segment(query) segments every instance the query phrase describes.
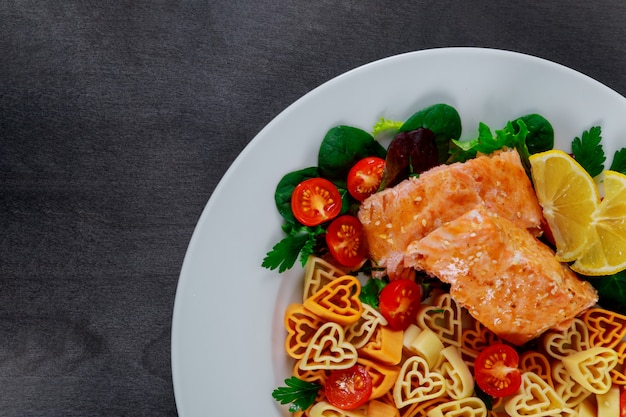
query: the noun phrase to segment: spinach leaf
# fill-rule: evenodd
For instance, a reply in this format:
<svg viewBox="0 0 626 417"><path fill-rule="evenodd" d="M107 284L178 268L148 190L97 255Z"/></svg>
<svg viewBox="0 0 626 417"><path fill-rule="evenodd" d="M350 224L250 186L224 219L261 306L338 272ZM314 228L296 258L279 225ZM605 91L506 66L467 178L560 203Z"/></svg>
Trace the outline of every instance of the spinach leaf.
<svg viewBox="0 0 626 417"><path fill-rule="evenodd" d="M552 126L549 121L542 116L534 113L525 115L513 121L514 133L518 133L519 129L517 121L522 120L528 130L528 134L526 136L525 143L529 153L533 154L553 149L554 145L554 131Z"/></svg>
<svg viewBox="0 0 626 417"><path fill-rule="evenodd" d="M362 286L361 292L359 296L360 301L378 309L379 305L379 299L380 293L384 287L388 284L388 280L376 278L371 277L367 282L366 285Z"/></svg>
<svg viewBox="0 0 626 417"><path fill-rule="evenodd" d="M296 186L301 182L307 179L319 177L319 172L317 167L309 167L286 174L279 182L275 191L275 204L280 215L288 222L293 224L297 222L293 214L291 207L291 196Z"/></svg>
<svg viewBox="0 0 626 417"><path fill-rule="evenodd" d="M587 280L595 287L598 292L599 298L599 303L602 307L616 312L623 315L626 314L626 270L613 275L600 277L592 277Z"/></svg>
<svg viewBox="0 0 626 417"><path fill-rule="evenodd" d="M330 129L324 137L320 146L318 157L318 165L321 176L337 183L341 182L345 182L349 171L352 166L361 159L367 156L377 156L385 159L386 152L385 148L378 142L374 138L371 134L361 129L354 127L341 125Z"/></svg>
<svg viewBox="0 0 626 417"><path fill-rule="evenodd" d="M405 132L423 128L431 130L435 136L435 140L439 153L439 163L445 163L449 155L450 140L454 139L458 140L460 138L462 127L460 116L455 108L447 104L439 103L427 107L415 113L400 127L399 132Z"/></svg>

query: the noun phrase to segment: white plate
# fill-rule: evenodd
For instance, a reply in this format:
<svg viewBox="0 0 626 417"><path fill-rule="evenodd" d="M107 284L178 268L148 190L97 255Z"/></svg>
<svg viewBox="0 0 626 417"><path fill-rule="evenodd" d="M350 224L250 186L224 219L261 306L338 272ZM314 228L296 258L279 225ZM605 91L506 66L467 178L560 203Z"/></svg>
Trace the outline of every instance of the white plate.
<svg viewBox="0 0 626 417"><path fill-rule="evenodd" d="M174 389L179 415L183 417L219 415L272 417L286 414L286 406L278 406L270 392L288 376L281 330L282 313L299 283L303 273L297 268L282 275L260 267L264 255L282 238L281 221L274 205L273 193L277 182L289 171L316 165L317 151L322 138L328 129L341 123L369 130L381 116L396 120L404 120L417 110L434 103L445 102L457 108L463 123L463 138L473 137L481 120L493 128L501 128L509 120L528 113L539 112L553 124L558 147L568 150L572 139L594 125L601 125L608 167L619 142L626 138L626 99L593 79L560 65L530 56L497 50L469 48L443 48L409 53L381 60L350 71L320 86L283 111L254 138L229 169L215 190L201 216L190 243L181 272L174 308L172 336L172 360Z"/></svg>

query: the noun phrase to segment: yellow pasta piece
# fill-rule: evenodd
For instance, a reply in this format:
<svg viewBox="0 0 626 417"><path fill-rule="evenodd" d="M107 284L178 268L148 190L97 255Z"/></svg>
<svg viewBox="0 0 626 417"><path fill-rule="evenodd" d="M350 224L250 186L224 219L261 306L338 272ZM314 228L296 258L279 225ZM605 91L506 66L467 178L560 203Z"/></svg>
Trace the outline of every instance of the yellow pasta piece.
<svg viewBox="0 0 626 417"><path fill-rule="evenodd" d="M466 397L468 398L459 399L438 405L427 412L426 417L487 417L487 408L484 402L480 399L476 397Z"/></svg>
<svg viewBox="0 0 626 417"><path fill-rule="evenodd" d="M439 338L437 334L428 328L420 329L414 325L410 325L406 331L405 329L404 346L410 353L420 355L427 361L430 368L433 369L437 368L440 364L442 359L441 353L444 349L444 345Z"/></svg>
<svg viewBox="0 0 626 417"><path fill-rule="evenodd" d="M405 361L402 367L393 389L394 400L397 407L401 408L411 404L424 401L441 396L445 395L445 382L442 375L436 372L430 370L427 361L419 356L412 356Z"/></svg>
<svg viewBox="0 0 626 417"><path fill-rule="evenodd" d="M325 401L322 401L315 404L308 412L308 417L366 417L366 410L365 406L358 408L354 410L343 410L333 406L329 403Z"/></svg>
<svg viewBox="0 0 626 417"><path fill-rule="evenodd" d="M554 387L552 379L552 368L548 359L544 354L533 350L529 350L520 354L519 367L522 372L533 372L538 375L550 385Z"/></svg>
<svg viewBox="0 0 626 417"><path fill-rule="evenodd" d="M582 319L574 318L568 327L563 330L549 330L542 336L541 341L546 352L555 359L560 359L573 353L588 349L590 347L588 327Z"/></svg>
<svg viewBox="0 0 626 417"><path fill-rule="evenodd" d="M370 400L367 406L366 415L368 417L400 417L400 413L398 409L394 406L381 401L375 400Z"/></svg>
<svg viewBox="0 0 626 417"><path fill-rule="evenodd" d="M361 288L360 283L357 278L349 275L344 275L327 284L310 297L304 301L304 307L311 311L319 317L326 320L341 324L343 326L347 326L357 321L363 312L363 308L359 298Z"/></svg>
<svg viewBox="0 0 626 417"><path fill-rule="evenodd" d="M586 311L581 318L586 323L590 333L590 344L593 346L600 346L613 348L623 340L626 336L626 316L607 310L599 308L593 308Z"/></svg>
<svg viewBox="0 0 626 417"><path fill-rule="evenodd" d="M444 404L453 400L445 395L439 397L424 401L411 404L408 406L403 408L401 412L401 417L424 417L429 410L441 404Z"/></svg>
<svg viewBox="0 0 626 417"><path fill-rule="evenodd" d="M600 394L596 396L597 402L597 417L620 417L620 392L618 387L613 387L606 392L607 393Z"/></svg>
<svg viewBox="0 0 626 417"><path fill-rule="evenodd" d="M359 354L388 365L397 365L402 358L402 330L394 330L386 326L379 326L375 329L374 334L366 344L362 348L358 350Z"/></svg>
<svg viewBox="0 0 626 417"><path fill-rule="evenodd" d="M367 304L363 304L363 312L360 318L353 324L345 329L346 339L358 349L364 346L371 338L378 326L387 326L387 320L374 308Z"/></svg>
<svg viewBox="0 0 626 417"><path fill-rule="evenodd" d="M474 379L469 368L462 358L459 348L452 346L448 346L441 351L441 356L445 358L439 369L446 383L446 393L453 399L458 400L469 397L474 393ZM470 417L469 413L467 416Z"/></svg>
<svg viewBox="0 0 626 417"><path fill-rule="evenodd" d="M558 395L564 400L565 406L572 408L574 408L587 399L592 393L574 380L572 376L563 363L559 361L554 363L552 366L552 376L553 386Z"/></svg>
<svg viewBox="0 0 626 417"><path fill-rule="evenodd" d="M287 334L285 341L285 349L288 355L295 359L300 359L303 355L312 337L323 323L321 319L305 308L302 304L291 304L286 308L284 319L284 324Z"/></svg>
<svg viewBox="0 0 626 417"><path fill-rule="evenodd" d="M563 364L569 372L574 380L586 389L595 394L602 394L607 392L611 387L611 381L610 372L617 364L618 359L617 354L613 349L602 347L595 347L572 354L562 359Z"/></svg>
<svg viewBox="0 0 626 417"><path fill-rule="evenodd" d="M372 393L370 398L374 399L381 398L387 394L392 389L397 378L400 373L400 366L395 366L382 364L365 358L359 357L357 363L363 366L368 372L372 378Z"/></svg>
<svg viewBox="0 0 626 417"><path fill-rule="evenodd" d="M322 369L326 370L339 369L345 369L350 367L356 363L358 356L357 352L353 345L345 341L343 328L339 324L332 322L328 322L321 326L311 340L299 365L300 369L305 370L315 370Z"/></svg>
<svg viewBox="0 0 626 417"><path fill-rule="evenodd" d="M506 398L504 401L504 407L509 416L514 417L537 417L552 416L560 414L563 410L565 406L563 399L555 392L555 390L536 374L532 372L524 372L522 375L522 383L516 394Z"/></svg>
<svg viewBox="0 0 626 417"><path fill-rule="evenodd" d="M309 298L325 285L337 278L345 275L345 272L321 258L310 255L306 263L305 268L303 291L303 301Z"/></svg>
<svg viewBox="0 0 626 417"><path fill-rule="evenodd" d="M454 300L449 293L443 293L433 298L433 305L423 305L418 312L417 317L417 323L419 327L423 329L428 328L436 333L445 345L451 345L461 347L462 329L462 309Z"/></svg>

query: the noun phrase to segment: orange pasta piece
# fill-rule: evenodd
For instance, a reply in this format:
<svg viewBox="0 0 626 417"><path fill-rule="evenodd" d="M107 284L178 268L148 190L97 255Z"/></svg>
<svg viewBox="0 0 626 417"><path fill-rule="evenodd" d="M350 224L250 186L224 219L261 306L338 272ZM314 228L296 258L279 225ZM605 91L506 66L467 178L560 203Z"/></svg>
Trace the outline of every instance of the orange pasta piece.
<svg viewBox="0 0 626 417"><path fill-rule="evenodd" d="M360 317L363 311L363 308L359 298L361 288L360 283L357 278L349 275L344 275L325 285L313 295L304 301L304 307L311 311L321 318L346 326L356 322Z"/></svg>
<svg viewBox="0 0 626 417"><path fill-rule="evenodd" d="M358 350L359 354L378 361L385 364L391 365L395 365L399 363L402 357L403 337L403 332L395 330L385 326L377 326L373 335L368 342L363 347Z"/></svg>
<svg viewBox="0 0 626 417"><path fill-rule="evenodd" d="M323 323L321 319L308 310L301 304L292 304L287 307L284 318L284 323L287 334L285 341L285 349L288 355L295 359L302 358L311 339Z"/></svg>

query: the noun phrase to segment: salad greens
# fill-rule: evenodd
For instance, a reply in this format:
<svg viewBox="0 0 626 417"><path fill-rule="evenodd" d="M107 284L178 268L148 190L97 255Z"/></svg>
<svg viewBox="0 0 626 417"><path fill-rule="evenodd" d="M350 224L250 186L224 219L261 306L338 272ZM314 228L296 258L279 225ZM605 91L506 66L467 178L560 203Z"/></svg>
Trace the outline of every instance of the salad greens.
<svg viewBox="0 0 626 417"><path fill-rule="evenodd" d="M298 411L303 411L309 408L314 403L320 389L321 389L321 385L315 383L302 380L294 376L292 376L284 381L286 386L276 388L272 393L273 398L282 404L290 404L289 412L294 413Z"/></svg>
<svg viewBox="0 0 626 417"><path fill-rule="evenodd" d="M277 185L274 196L277 209L284 221L282 228L285 235L267 254L262 263L263 267L283 272L293 267L298 260L304 266L309 256L325 254L324 237L328 224L311 227L300 224L294 216L291 207L291 195L297 184L306 179L320 177L328 179L337 186L342 196L342 214L349 213L355 214L360 204L347 191L346 178L349 171L354 164L364 157L375 156L385 159L386 167L394 168L397 178L383 178L382 189L422 171L415 169L418 165L427 169L432 165L465 161L479 154L489 154L505 147L517 149L525 168L529 171L528 157L532 154L552 149L554 145L554 130L549 121L539 114L527 114L507 122L503 129L493 130L483 122L479 123L477 137L470 140L460 140L462 128L459 114L452 106L441 103L429 106L416 112L404 122L381 118L369 133L359 128L343 125L331 128L322 139L318 154L318 166L310 167L287 173ZM572 140L572 155L594 178L605 169L606 156L601 143L601 127L595 125ZM626 271L610 276L587 278L599 292L600 304L626 315ZM363 302L373 305L377 303L378 294L385 284L385 280L375 279L363 287L361 297ZM626 147L616 151L609 169L626 174ZM394 136L387 150L376 138L382 134ZM363 266L363 271L372 266Z"/></svg>
<svg viewBox="0 0 626 417"><path fill-rule="evenodd" d="M589 130L583 132L580 138L577 137L572 140L572 153L579 164L593 177L595 177L603 172L606 159L604 151L601 144L601 128L598 126L594 126Z"/></svg>

